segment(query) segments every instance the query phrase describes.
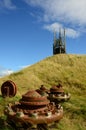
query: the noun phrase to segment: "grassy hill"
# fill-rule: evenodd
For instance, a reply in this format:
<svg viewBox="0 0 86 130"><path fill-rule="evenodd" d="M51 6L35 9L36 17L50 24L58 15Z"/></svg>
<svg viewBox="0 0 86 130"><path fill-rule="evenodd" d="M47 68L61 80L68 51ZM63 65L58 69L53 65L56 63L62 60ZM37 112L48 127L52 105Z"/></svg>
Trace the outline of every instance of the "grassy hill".
<svg viewBox="0 0 86 130"><path fill-rule="evenodd" d="M53 130L86 130L86 55L80 55L62 54L58 54L47 58L41 61L22 70L18 72L11 74L11 75L0 78L0 87L5 80L10 80L14 81L18 88L16 96L10 99L9 98L3 99L4 98L0 97L0 115L2 118L3 114L3 110L5 106L8 102L14 102L15 99L16 101L20 99L22 94L26 93L28 89L35 89L39 88L42 84L48 88L59 83L61 83L65 91L66 92L70 92L71 94L71 98L69 101L62 104L64 109L64 115L63 119L59 122Z"/></svg>

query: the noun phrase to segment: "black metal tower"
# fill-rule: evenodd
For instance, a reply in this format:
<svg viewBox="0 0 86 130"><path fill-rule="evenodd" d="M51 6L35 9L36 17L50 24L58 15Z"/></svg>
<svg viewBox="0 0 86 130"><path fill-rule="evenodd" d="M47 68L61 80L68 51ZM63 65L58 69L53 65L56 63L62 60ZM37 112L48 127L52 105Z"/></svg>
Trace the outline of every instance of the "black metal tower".
<svg viewBox="0 0 86 130"><path fill-rule="evenodd" d="M62 53L66 53L66 49L65 36L65 30L64 28L64 32L62 37L61 30L60 28L59 30L59 38L56 37L56 32L54 30L54 38L53 51L53 55Z"/></svg>

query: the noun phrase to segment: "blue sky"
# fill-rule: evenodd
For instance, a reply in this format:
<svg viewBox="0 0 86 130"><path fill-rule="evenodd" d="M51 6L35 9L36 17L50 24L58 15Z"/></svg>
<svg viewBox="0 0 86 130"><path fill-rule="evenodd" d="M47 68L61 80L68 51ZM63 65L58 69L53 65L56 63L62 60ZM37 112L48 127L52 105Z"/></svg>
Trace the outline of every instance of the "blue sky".
<svg viewBox="0 0 86 130"><path fill-rule="evenodd" d="M57 33L57 38L58 36L59 27L63 30L64 27L66 30L66 50L68 54L86 54L86 0L0 0L0 75L7 74L8 74L15 71L21 70L23 67L31 65L44 59L49 56L53 56L53 31L55 30Z"/></svg>

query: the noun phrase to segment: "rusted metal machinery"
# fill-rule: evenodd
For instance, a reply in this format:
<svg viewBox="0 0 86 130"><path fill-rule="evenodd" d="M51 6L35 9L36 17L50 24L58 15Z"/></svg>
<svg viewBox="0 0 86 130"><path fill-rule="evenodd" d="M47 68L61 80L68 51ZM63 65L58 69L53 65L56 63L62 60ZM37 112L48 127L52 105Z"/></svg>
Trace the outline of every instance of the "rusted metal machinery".
<svg viewBox="0 0 86 130"><path fill-rule="evenodd" d="M42 86L38 89L36 89L37 92L43 96L43 95L48 96L48 93L51 92L47 89L46 88L44 85L40 85Z"/></svg>
<svg viewBox="0 0 86 130"><path fill-rule="evenodd" d="M41 85L41 87L40 88L36 90L39 94L47 96L48 99L52 102L58 103L62 101L63 102L64 101L68 101L69 100L71 96L70 93L68 93L64 92L64 90L61 84L57 84L59 85L53 86L49 89L51 90L45 89L47 88L43 86L45 85Z"/></svg>
<svg viewBox="0 0 86 130"><path fill-rule="evenodd" d="M15 96L17 92L17 88L15 83L13 81L9 80L8 80L4 82L1 87L1 92L3 97L14 97Z"/></svg>
<svg viewBox="0 0 86 130"><path fill-rule="evenodd" d="M47 98L46 96L43 96L39 94L36 90L29 90L28 92L21 96L23 97L18 101L20 102L13 104L9 104L5 109L5 111L4 111L7 116L7 120L13 123L14 124L21 125L21 126L26 128L26 127L30 128L34 125L37 125L37 129L40 130L47 130L47 125L60 120L63 116L63 107L60 105L55 105L55 104L50 102Z"/></svg>
<svg viewBox="0 0 86 130"><path fill-rule="evenodd" d="M58 86L53 86L50 88L50 92L48 96L48 98L50 101L54 101L56 103L63 101L68 101L69 100L71 96L70 93L65 93L61 84L56 85Z"/></svg>

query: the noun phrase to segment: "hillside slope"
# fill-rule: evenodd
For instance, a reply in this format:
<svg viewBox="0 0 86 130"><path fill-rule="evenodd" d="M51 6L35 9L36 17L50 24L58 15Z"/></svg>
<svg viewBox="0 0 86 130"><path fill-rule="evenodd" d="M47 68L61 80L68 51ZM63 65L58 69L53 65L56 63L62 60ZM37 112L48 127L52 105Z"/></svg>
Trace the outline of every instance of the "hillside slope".
<svg viewBox="0 0 86 130"><path fill-rule="evenodd" d="M17 94L14 98L10 99L3 99L5 100L5 104L2 100L3 100L1 97L1 104L0 106L2 109L1 113L3 111L3 107L5 106L7 102L17 100L21 97L21 95L28 91L30 89L34 89L39 88L41 84L45 85L48 89L49 88L54 85L56 85L59 83L61 83L62 84L65 91L71 93L71 99L67 102L63 104L62 104L64 108L64 115L63 119L59 122L56 129L58 128L58 130L85 130L86 128L86 55L78 55L62 54L58 54L60 55L55 55L47 58L18 72L12 74L8 76L4 77L0 79L0 87L2 83L7 80L11 80L15 82L17 86L18 89Z"/></svg>

